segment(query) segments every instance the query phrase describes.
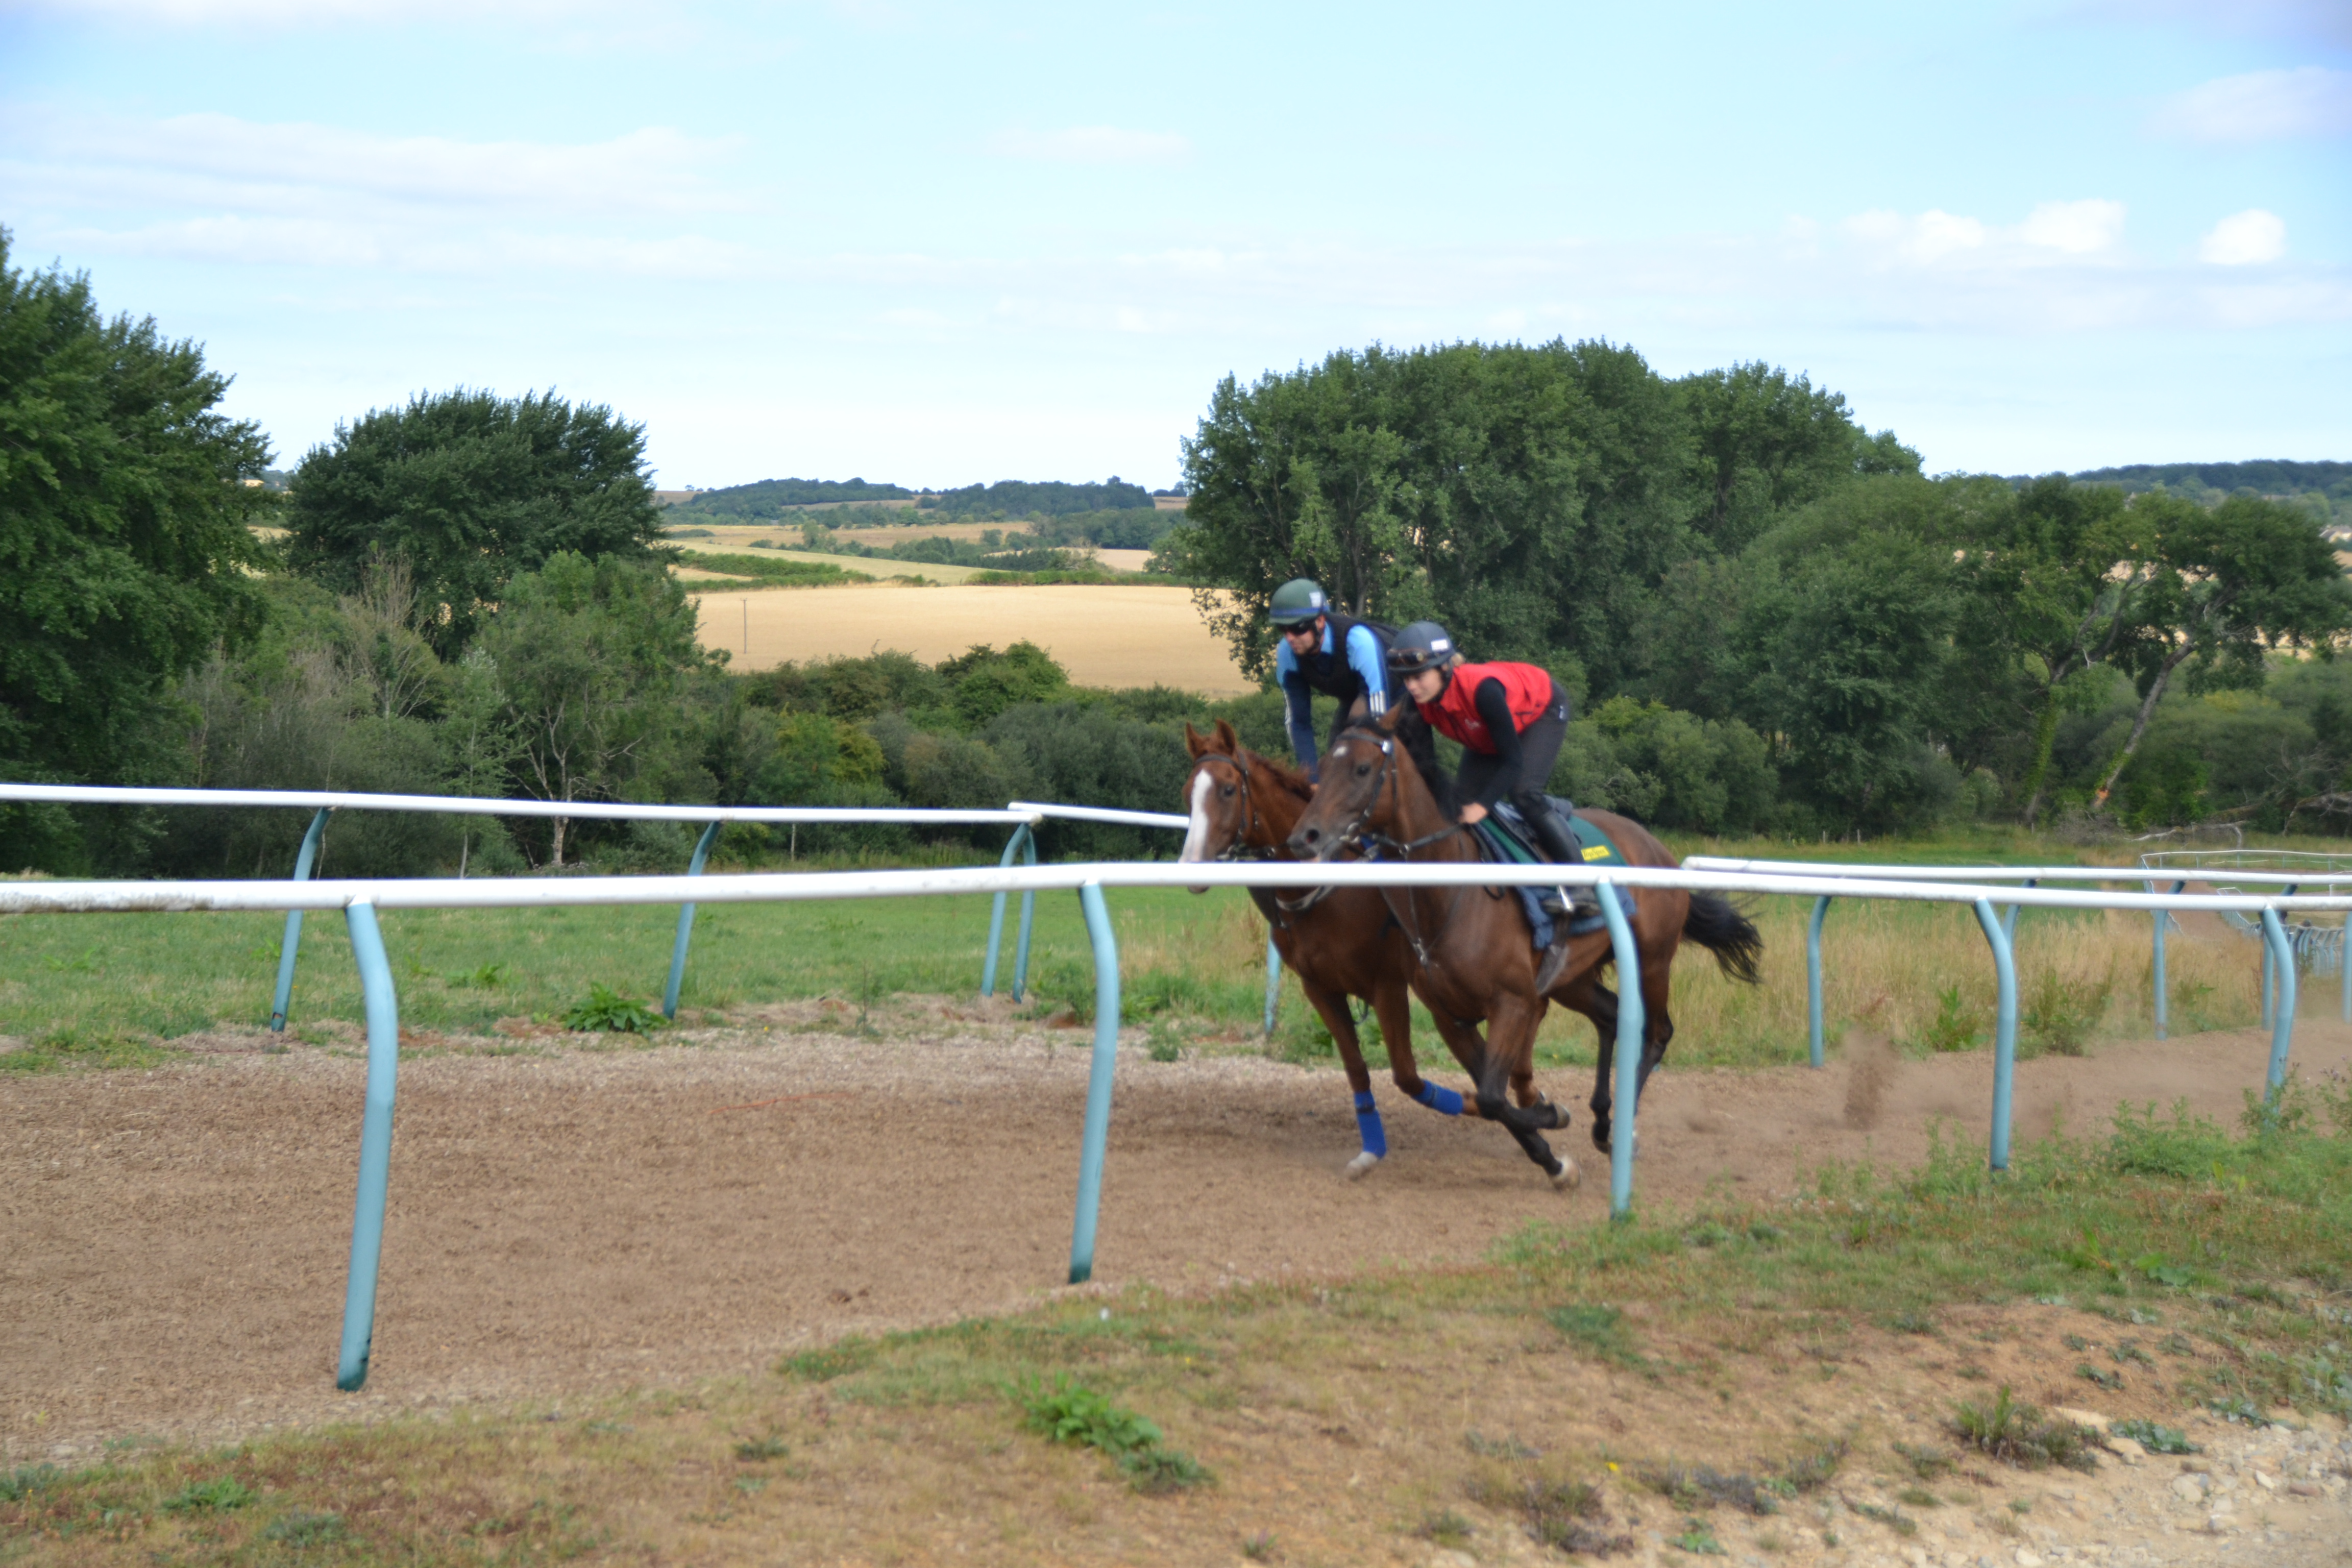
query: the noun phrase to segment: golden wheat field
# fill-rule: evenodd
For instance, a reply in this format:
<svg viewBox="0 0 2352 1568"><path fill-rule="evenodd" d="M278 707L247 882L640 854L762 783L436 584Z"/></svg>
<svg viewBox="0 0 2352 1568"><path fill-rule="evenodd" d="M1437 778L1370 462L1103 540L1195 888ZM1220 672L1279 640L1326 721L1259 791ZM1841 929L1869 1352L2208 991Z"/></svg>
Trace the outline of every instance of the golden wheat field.
<svg viewBox="0 0 2352 1568"><path fill-rule="evenodd" d="M1002 647L1025 638L1047 649L1078 684L1111 688L1162 684L1216 696L1239 695L1254 689L1203 624L1188 588L1086 584L915 587L877 584L833 587L695 595L704 646L727 650L736 669L762 669L784 662L896 649L933 663L982 643Z"/></svg>

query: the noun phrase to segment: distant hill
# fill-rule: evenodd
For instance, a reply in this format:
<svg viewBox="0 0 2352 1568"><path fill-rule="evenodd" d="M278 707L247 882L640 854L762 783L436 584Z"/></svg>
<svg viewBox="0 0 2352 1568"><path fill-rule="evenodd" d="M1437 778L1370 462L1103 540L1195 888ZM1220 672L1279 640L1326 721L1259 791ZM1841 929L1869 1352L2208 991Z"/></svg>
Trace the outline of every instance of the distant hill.
<svg viewBox="0 0 2352 1568"><path fill-rule="evenodd" d="M918 492L899 485L868 482L857 478L845 481L792 479L775 479L701 491L679 509L707 515L756 521L775 519L790 509L813 505L912 500Z"/></svg>
<svg viewBox="0 0 2352 1568"><path fill-rule="evenodd" d="M972 485L940 492L935 500L927 499L922 505L941 514L1011 520L1050 517L1082 512L1151 509L1156 505L1150 490L1113 477L1100 483L1073 484L1059 481L1032 482L1006 480L989 485Z"/></svg>
<svg viewBox="0 0 2352 1568"><path fill-rule="evenodd" d="M2133 494L2160 486L2186 490L2210 489L2227 494L2245 488L2273 497L2317 492L2333 500L2352 497L2352 462L2273 459L2224 463L2139 464L2080 472L2070 476L2077 482L2115 485Z"/></svg>

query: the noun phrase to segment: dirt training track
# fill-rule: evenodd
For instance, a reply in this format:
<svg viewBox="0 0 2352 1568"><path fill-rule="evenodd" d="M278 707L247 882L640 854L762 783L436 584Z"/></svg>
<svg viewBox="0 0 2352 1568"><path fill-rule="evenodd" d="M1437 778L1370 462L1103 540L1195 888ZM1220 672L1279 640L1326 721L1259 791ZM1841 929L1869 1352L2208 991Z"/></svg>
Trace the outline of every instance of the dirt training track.
<svg viewBox="0 0 2352 1568"><path fill-rule="evenodd" d="M209 1436L467 1399L667 1384L763 1367L780 1352L850 1330L914 1325L1015 1308L1057 1285L1066 1263L1087 1052L1084 1033L992 1021L976 1008L908 1002L889 1015L882 1039L828 1033L816 1004L746 1013L656 1049L487 1056L453 1038L403 1067L372 1384L356 1398L331 1388L349 1241L363 1067L351 1047L262 1054L260 1035L205 1037L215 1058L167 1070L0 1078L0 1458L66 1457L127 1432ZM1109 1147L1097 1279L1176 1285L1469 1258L1528 1218L1597 1220L1606 1214L1606 1173L1586 1137L1587 1069L1549 1070L1540 1081L1577 1113L1559 1146L1585 1166L1582 1190L1556 1195L1499 1128L1436 1117L1381 1089L1392 1153L1362 1183L1340 1179L1356 1135L1343 1079L1241 1055L1158 1063L1124 1049ZM1861 1047L1827 1071L1661 1071L1643 1109L1640 1197L1664 1208L1703 1203L1711 1186L1760 1200L1787 1189L1801 1168L1836 1157L1901 1170L1925 1157L1933 1118L1983 1137L1991 1065L1985 1053L1911 1062ZM2107 1047L2095 1057L2020 1065L2018 1134L2096 1130L2125 1099L2233 1120L2264 1068L2268 1035L2250 1030ZM2297 1064L2311 1077L2352 1062L2352 1030L2309 1019L2297 1028Z"/></svg>

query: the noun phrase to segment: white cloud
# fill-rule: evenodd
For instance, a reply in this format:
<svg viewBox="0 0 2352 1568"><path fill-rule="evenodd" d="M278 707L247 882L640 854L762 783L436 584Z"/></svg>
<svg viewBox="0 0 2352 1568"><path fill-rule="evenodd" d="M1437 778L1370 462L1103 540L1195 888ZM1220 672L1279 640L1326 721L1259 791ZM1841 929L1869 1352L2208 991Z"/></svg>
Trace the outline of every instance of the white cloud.
<svg viewBox="0 0 2352 1568"><path fill-rule="evenodd" d="M2117 251L2127 212L2123 203L2102 199L2040 203L2020 224L2005 227L1934 208L1915 216L1883 210L1863 213L1844 221L1843 231L1883 264L1990 268L2049 265L2058 259L2098 259Z"/></svg>
<svg viewBox="0 0 2352 1568"><path fill-rule="evenodd" d="M2038 205L2017 229L2017 237L2026 245L2078 256L2094 254L2110 248L2120 239L2126 218L2125 204L2110 200L2091 199L2069 202L2053 202Z"/></svg>
<svg viewBox="0 0 2352 1568"><path fill-rule="evenodd" d="M2282 218L2265 209L2249 209L2222 219L2200 239L2198 259L2210 264L2231 266L2273 262L2280 258L2285 252L2286 227Z"/></svg>
<svg viewBox="0 0 2352 1568"><path fill-rule="evenodd" d="M2301 137L2323 137L2352 133L2352 72L2312 66L2234 75L2208 81L2173 98L2157 116L2157 128L2196 141L2226 143L2247 143Z"/></svg>
<svg viewBox="0 0 2352 1568"><path fill-rule="evenodd" d="M1076 127L1043 132L1023 130L1004 130L989 138L987 150L1000 156L1050 162L1083 163L1175 163L1188 159L1192 150L1189 140L1181 134L1135 131L1107 126Z"/></svg>
<svg viewBox="0 0 2352 1568"><path fill-rule="evenodd" d="M51 13L80 20L98 19L137 25L201 27L272 28L354 23L478 20L497 15L551 23L581 16L612 14L621 9L614 0L0 0L0 13Z"/></svg>
<svg viewBox="0 0 2352 1568"><path fill-rule="evenodd" d="M16 116L5 122L19 169L88 191L97 184L178 205L199 203L314 215L321 205L395 204L404 206L608 213L614 210L675 212L739 209L747 204L714 184L710 168L734 150L732 142L695 140L669 128L649 127L594 143L470 142L433 136L396 137L308 123L261 123L217 114L194 114L157 121Z"/></svg>

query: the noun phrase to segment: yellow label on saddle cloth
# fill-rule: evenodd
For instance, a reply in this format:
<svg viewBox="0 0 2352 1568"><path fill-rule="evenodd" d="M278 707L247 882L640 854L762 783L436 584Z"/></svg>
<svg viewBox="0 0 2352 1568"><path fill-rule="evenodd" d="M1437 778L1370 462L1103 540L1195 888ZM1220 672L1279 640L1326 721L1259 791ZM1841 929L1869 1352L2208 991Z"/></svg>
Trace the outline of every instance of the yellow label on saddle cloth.
<svg viewBox="0 0 2352 1568"><path fill-rule="evenodd" d="M1605 845L1598 845L1585 847L1582 852L1582 858L1588 862L1608 860L1611 857L1612 850Z"/></svg>

